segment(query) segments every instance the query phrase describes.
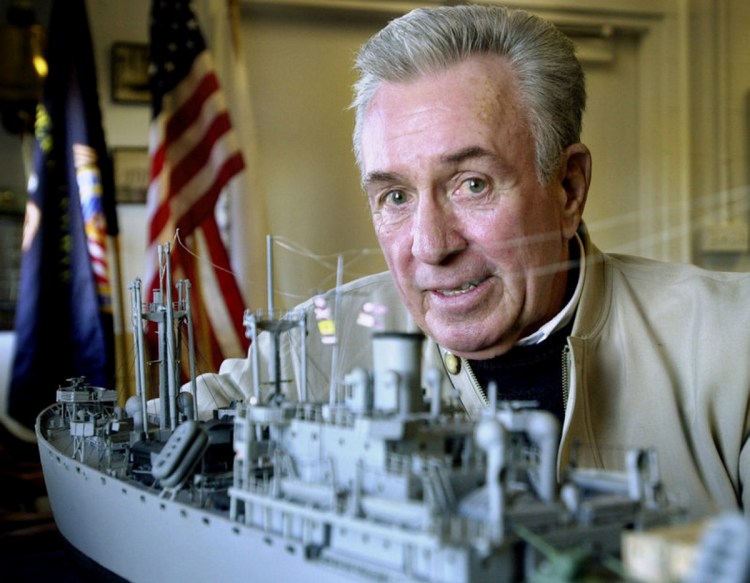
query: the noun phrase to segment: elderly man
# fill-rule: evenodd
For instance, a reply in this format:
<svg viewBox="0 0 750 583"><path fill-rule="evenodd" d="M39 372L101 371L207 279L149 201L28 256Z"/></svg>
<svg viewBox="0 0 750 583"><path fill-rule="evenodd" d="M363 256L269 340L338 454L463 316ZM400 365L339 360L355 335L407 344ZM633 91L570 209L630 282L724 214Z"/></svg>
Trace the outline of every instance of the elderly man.
<svg viewBox="0 0 750 583"><path fill-rule="evenodd" d="M338 333L342 336L336 376L367 359L369 330L354 325L362 303L369 300L389 307L384 326L405 330L411 321L426 334L425 366L441 365L466 411L475 416L488 404L488 386L497 386L498 399L529 399L558 416L563 427L558 464L561 469L574 453L579 464L608 468L618 464L626 447L656 446L665 486L697 516L729 508L750 507L750 371L745 356L750 348L750 277L601 253L589 239L581 221L591 177L591 154L579 141L585 100L584 76L570 41L550 24L524 12L497 7L459 6L414 11L392 22L363 47L357 59L355 150L377 235L390 271L356 281L340 290ZM226 361L219 374L202 376L199 403L202 410L247 396L251 386L250 359ZM328 348L311 341L309 395L322 400L328 397ZM291 341L283 341L282 350L291 354L290 379L300 363ZM317 335L311 315L309 337ZM313 313L312 302L301 306Z"/></svg>

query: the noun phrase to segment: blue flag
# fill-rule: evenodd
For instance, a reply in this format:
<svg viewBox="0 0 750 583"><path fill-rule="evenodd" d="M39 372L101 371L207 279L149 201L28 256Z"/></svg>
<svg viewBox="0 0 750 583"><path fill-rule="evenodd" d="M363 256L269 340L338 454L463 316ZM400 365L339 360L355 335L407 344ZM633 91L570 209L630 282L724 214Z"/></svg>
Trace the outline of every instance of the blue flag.
<svg viewBox="0 0 750 583"><path fill-rule="evenodd" d="M114 383L114 337L106 235L117 235L112 168L104 137L97 89L94 56L84 0L55 0L52 4L47 52L48 75L37 111L35 130L34 173L29 184L19 291L15 318L16 347L8 399L8 415L24 426L32 427L38 412L54 401L57 388L71 377L85 376L88 383L109 388Z"/></svg>

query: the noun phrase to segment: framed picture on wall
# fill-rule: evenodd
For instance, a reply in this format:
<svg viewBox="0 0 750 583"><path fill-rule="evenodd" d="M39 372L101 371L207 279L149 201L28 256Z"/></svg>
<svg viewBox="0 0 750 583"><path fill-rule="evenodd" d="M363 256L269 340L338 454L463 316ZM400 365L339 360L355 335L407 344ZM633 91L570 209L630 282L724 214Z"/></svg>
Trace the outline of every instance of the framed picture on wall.
<svg viewBox="0 0 750 583"><path fill-rule="evenodd" d="M149 84L149 49L148 44L117 42L112 45L111 54L111 77L112 101L122 103L135 103L146 104L150 102L151 96Z"/></svg>
<svg viewBox="0 0 750 583"><path fill-rule="evenodd" d="M127 147L113 148L112 159L114 176L116 203L145 203L149 180L150 165L147 148Z"/></svg>

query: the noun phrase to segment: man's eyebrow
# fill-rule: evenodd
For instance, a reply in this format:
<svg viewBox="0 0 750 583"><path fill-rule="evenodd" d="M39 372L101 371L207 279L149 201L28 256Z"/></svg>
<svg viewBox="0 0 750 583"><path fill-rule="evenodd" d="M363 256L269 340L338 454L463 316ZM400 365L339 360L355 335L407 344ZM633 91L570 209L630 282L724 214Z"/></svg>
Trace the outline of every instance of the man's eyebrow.
<svg viewBox="0 0 750 583"><path fill-rule="evenodd" d="M391 183L399 181L398 175L390 172L384 172L375 171L368 174L364 178L362 183L366 186L371 184L380 183Z"/></svg>
<svg viewBox="0 0 750 583"><path fill-rule="evenodd" d="M490 157L494 157L493 153L479 146L470 146L453 153L441 156L441 160L445 163L457 164L470 159Z"/></svg>
<svg viewBox="0 0 750 583"><path fill-rule="evenodd" d="M442 163L455 165L470 159L485 158L494 158L495 154L479 146L470 146L452 153L443 155L440 159ZM364 186L380 183L392 183L402 181L398 174L386 171L373 171L365 176L362 182Z"/></svg>

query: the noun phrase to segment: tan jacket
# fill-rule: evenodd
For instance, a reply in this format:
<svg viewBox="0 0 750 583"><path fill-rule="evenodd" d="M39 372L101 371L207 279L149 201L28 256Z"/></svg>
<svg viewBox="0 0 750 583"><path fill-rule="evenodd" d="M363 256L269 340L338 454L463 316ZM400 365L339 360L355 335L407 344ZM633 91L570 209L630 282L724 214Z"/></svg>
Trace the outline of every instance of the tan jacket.
<svg viewBox="0 0 750 583"><path fill-rule="evenodd" d="M569 341L569 390L558 467L564 467L575 445L578 464L604 468L621 468L625 447L656 447L664 487L696 516L741 506L750 512L750 300L750 274L729 274L702 270L688 265L661 263L638 258L603 254L586 240L587 266L582 296ZM483 396L476 388L464 363L459 374L451 377L469 411L476 411L484 407Z"/></svg>
<svg viewBox="0 0 750 583"><path fill-rule="evenodd" d="M723 509L750 508L750 460L750 274L731 274L708 271L689 266L602 253L586 240L587 266L582 295L569 341L569 388L558 466L564 468L575 445L578 465L620 469L627 447L656 447L664 487L696 517ZM337 379L357 366L370 367L370 330L355 323L364 303L371 300L390 308L380 324L388 330L415 330L387 272L348 283L341 292ZM200 378L199 409L204 411L253 394L249 358L225 361L218 375L204 375ZM456 374L449 374L445 362L446 352L428 340L424 346L424 368L439 367L447 374L446 395L459 394L464 407L474 416L486 406L486 399L464 361ZM299 306L308 312L308 398L321 401L329 400L332 348L320 343L311 302ZM286 394L294 399L298 392L293 387L301 369L296 335L281 337L282 367ZM267 352L268 342L260 342L261 353Z"/></svg>

